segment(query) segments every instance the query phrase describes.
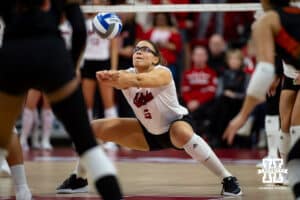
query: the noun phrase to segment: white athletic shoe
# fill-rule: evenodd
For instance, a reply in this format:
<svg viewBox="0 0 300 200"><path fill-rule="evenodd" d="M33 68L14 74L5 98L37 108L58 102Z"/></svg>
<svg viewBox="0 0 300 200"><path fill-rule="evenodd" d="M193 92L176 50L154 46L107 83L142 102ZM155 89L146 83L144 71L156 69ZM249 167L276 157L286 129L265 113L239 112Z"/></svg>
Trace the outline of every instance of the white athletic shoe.
<svg viewBox="0 0 300 200"><path fill-rule="evenodd" d="M23 136L22 138L22 134L20 138L20 143L23 151L29 151L29 146L27 141L27 137L26 140Z"/></svg>
<svg viewBox="0 0 300 200"><path fill-rule="evenodd" d="M46 150L52 150L53 149L52 145L51 145L49 140L47 139L43 139L41 143L41 149Z"/></svg>
<svg viewBox="0 0 300 200"><path fill-rule="evenodd" d="M31 140L32 148L36 149L40 149L41 147L41 145L39 141L39 132L40 131L36 130L34 131L33 132L33 133L31 137Z"/></svg>
<svg viewBox="0 0 300 200"><path fill-rule="evenodd" d="M11 175L10 167L9 166L6 160L4 160L4 161L0 167L0 176L2 177L6 177Z"/></svg>

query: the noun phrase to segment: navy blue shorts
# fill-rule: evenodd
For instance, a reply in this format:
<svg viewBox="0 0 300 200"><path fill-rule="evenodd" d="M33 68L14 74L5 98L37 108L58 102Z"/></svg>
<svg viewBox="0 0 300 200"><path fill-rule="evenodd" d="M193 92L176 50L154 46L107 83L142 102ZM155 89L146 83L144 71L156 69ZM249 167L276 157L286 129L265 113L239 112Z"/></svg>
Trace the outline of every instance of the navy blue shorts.
<svg viewBox="0 0 300 200"><path fill-rule="evenodd" d="M293 80L294 79L289 78L285 76L284 75L283 84L282 90L289 90L298 91L300 89L300 85L294 85Z"/></svg>
<svg viewBox="0 0 300 200"><path fill-rule="evenodd" d="M57 36L42 36L39 38L32 38L8 40L3 42L3 46L0 49L0 91L13 95L19 95L24 94L31 88L43 91L47 93L52 92L60 88L70 81L75 78L75 65L74 65L70 54L67 50L63 39Z"/></svg>
<svg viewBox="0 0 300 200"><path fill-rule="evenodd" d="M96 80L96 72L102 70L110 70L111 68L110 61L109 59L107 60L102 60L104 61L98 60L85 60L82 68L81 69L81 74L82 78L84 78Z"/></svg>
<svg viewBox="0 0 300 200"><path fill-rule="evenodd" d="M142 128L144 136L147 142L150 151L160 150L170 148L181 150L173 145L170 138L170 133L169 131L165 133L158 135L153 134L151 133L139 122ZM170 128L172 124L177 121L184 121L191 125L194 130L194 123L192 117L189 115L184 115L183 118L175 120L171 123Z"/></svg>

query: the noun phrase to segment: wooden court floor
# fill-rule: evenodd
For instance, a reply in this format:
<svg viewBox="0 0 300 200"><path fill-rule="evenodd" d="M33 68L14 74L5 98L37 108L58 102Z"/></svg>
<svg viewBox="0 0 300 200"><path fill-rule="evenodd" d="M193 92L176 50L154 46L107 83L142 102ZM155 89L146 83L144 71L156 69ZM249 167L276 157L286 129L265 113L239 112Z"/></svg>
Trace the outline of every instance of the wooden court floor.
<svg viewBox="0 0 300 200"><path fill-rule="evenodd" d="M238 178L243 191L244 195L240 197L224 197L220 195L221 189L221 181L203 166L196 163L192 160L183 152L179 151L168 150L159 152L149 153L127 152L123 154L121 152L115 163L118 170L121 183L127 200L182 200L225 199L266 200L288 200L293 199L290 191L287 187L279 186L266 185L262 183L262 176L258 174L255 164L264 153L258 152L234 150L223 150L217 151L217 155L221 157L228 169ZM34 200L44 199L89 200L94 199L98 199L95 192L91 186L89 194L71 195L55 195L55 187L60 183L72 172L75 162L75 155L71 149L58 149L51 152L43 152L35 151L25 154L26 163L25 164L29 184L34 196ZM0 200L9 200L14 199L12 185L10 177L0 177Z"/></svg>

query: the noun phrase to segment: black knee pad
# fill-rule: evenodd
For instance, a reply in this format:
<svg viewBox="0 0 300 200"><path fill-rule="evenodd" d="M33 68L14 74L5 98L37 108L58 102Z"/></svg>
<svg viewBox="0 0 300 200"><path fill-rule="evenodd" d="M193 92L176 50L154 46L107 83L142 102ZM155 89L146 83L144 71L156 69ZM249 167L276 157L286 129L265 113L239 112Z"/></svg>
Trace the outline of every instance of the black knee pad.
<svg viewBox="0 0 300 200"><path fill-rule="evenodd" d="M63 124L66 130L74 143L77 152L80 156L86 151L91 148L96 146L97 144L89 122L83 96L79 86L71 95L62 100L51 105L54 112L56 116Z"/></svg>
<svg viewBox="0 0 300 200"><path fill-rule="evenodd" d="M294 159L300 159L300 139L298 139L298 140L294 145L290 151L288 155L287 162Z"/></svg>

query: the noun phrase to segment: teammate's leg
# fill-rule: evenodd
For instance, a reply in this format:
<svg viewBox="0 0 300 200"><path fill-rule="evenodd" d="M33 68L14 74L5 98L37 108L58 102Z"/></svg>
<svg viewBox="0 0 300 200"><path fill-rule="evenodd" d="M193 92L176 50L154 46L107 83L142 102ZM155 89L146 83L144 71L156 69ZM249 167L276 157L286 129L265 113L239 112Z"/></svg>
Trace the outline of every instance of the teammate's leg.
<svg viewBox="0 0 300 200"><path fill-rule="evenodd" d="M47 99L46 98L44 94L43 97L43 103L41 115L42 121L42 133L41 148L47 150L51 150L52 148L52 146L50 142L50 138L52 130L53 125L54 117L53 113Z"/></svg>
<svg viewBox="0 0 300 200"><path fill-rule="evenodd" d="M139 123L136 119L130 118L115 118L113 119L100 119L92 121L92 126L96 135L97 139L98 139L104 142L112 141L124 147L129 147L127 148L134 149L144 151L148 151L149 147L143 133L143 131ZM82 166L82 161L78 160L75 168L71 175L59 186L57 187L56 192L59 193L74 193L87 192L88 189L87 186L88 185L87 180L86 170Z"/></svg>
<svg viewBox="0 0 300 200"><path fill-rule="evenodd" d="M76 78L66 84L61 88L47 95L53 109L53 111L57 117L64 125L67 131L70 135L74 143L77 152L82 160L84 167L93 179L97 190L102 196L104 200L118 200L122 199L121 189L120 188L116 176L116 170L101 148L97 144L90 126L82 93L80 88L78 85L78 79Z"/></svg>
<svg viewBox="0 0 300 200"><path fill-rule="evenodd" d="M30 200L32 199L32 195L27 183L27 180L25 170L23 157L21 145L19 139L17 135L16 129L14 129L14 133L12 137L12 141L9 149L9 153L7 159L9 165L11 170L11 174L15 189L16 199L17 200Z"/></svg>

